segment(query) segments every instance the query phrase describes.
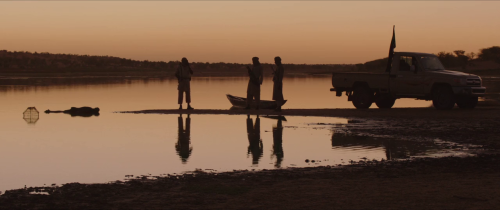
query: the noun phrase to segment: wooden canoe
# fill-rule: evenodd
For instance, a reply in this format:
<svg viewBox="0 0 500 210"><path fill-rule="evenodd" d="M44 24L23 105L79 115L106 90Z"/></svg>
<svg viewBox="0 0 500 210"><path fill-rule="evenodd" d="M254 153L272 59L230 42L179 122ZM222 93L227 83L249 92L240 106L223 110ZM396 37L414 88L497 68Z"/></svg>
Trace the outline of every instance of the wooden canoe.
<svg viewBox="0 0 500 210"><path fill-rule="evenodd" d="M234 107L238 107L245 108L246 106L246 98L234 96L227 94L227 97L230 102ZM262 100L260 100L259 108L262 109L274 109L278 106L277 105L276 101ZM254 100L253 99L251 106L253 108L255 108L257 105L256 101ZM283 105L288 101L286 100L284 100Z"/></svg>
<svg viewBox="0 0 500 210"><path fill-rule="evenodd" d="M271 116L268 115L264 116L260 116L264 118L279 120L286 121L288 120L286 119L285 116L280 115L276 116Z"/></svg>

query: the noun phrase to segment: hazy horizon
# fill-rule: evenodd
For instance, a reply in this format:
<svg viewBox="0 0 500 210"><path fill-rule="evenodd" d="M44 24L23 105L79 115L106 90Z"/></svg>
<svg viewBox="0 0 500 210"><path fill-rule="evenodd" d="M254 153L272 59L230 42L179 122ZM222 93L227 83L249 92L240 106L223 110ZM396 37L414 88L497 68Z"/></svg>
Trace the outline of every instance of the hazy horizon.
<svg viewBox="0 0 500 210"><path fill-rule="evenodd" d="M281 56L284 63L307 64L355 64L386 57L392 33L392 25L396 25L397 51L411 51L433 53L444 51L463 50L476 53L483 48L500 45L500 14L498 10L500 2L431 2L427 1L409 2L306 2L286 1L260 2L171 2L37 2L9 2L0 2L0 22L2 26L0 48L5 50L72 54L105 55L140 60L163 61L174 61L186 56L191 62L250 63L253 56L261 57L261 62L272 63L274 56Z"/></svg>

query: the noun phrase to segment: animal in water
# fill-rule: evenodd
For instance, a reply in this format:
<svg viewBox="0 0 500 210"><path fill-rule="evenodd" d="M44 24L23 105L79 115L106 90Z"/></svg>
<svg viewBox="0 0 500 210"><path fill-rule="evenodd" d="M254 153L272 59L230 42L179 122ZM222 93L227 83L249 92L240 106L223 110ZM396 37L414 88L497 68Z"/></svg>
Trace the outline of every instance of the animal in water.
<svg viewBox="0 0 500 210"><path fill-rule="evenodd" d="M95 116L99 116L99 112L100 110L97 106L96 108L86 107L78 107L80 108L74 107L70 107L72 108L67 110L61 111L52 111L48 109L44 112L48 114L51 113L62 113L69 114L72 116L79 116L86 117Z"/></svg>

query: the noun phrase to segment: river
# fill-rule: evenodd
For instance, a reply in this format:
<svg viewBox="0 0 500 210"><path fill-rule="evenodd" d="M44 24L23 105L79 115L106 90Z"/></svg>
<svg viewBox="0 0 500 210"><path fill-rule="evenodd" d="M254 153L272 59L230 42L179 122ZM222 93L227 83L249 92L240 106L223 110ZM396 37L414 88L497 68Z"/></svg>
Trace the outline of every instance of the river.
<svg viewBox="0 0 500 210"><path fill-rule="evenodd" d="M0 86L0 163L1 191L16 188L68 183L73 182L92 183L122 180L128 175L156 175L178 173L199 169L212 171L253 170L293 167L346 164L351 160L405 158L415 155L430 155L440 149L434 144L416 144L400 143L396 140L350 136L341 132L350 119L330 117L287 117L281 120L259 116L213 115L181 115L125 114L114 112L150 109L177 109L177 82L173 80L150 80L129 80L117 83L58 85L45 84L24 86ZM330 90L330 77L284 78L284 96L288 101L283 108L354 108L345 96L337 97ZM231 107L225 94L245 96L247 82L246 78L192 78L192 107L200 109L227 109ZM91 117L74 117L64 114L44 114L44 109L63 110L81 106L100 107L100 115ZM429 107L431 102L406 99L396 101L395 107ZM272 94L272 81L267 79L262 86L262 99L270 99ZM23 112L29 107L35 107L39 112L39 119L23 119Z"/></svg>

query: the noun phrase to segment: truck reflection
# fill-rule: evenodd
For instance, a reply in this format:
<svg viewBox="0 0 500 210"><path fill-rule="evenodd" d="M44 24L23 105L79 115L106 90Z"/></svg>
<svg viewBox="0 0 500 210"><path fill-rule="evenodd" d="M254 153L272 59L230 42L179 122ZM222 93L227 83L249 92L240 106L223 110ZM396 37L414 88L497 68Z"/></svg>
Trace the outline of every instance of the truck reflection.
<svg viewBox="0 0 500 210"><path fill-rule="evenodd" d="M354 150L359 149L369 149L383 147L385 150L387 160L400 159L405 159L411 156L426 155L426 154L435 152L438 150L438 146L434 142L430 141L415 141L401 140L382 138L376 138L368 136L358 136L347 133L341 132L334 132L332 136L332 149L345 148Z"/></svg>
<svg viewBox="0 0 500 210"><path fill-rule="evenodd" d="M187 114L185 130L183 125L183 123L182 113L178 118L178 140L175 146L177 153L181 159L182 163L186 165L187 161L191 154L193 149L190 146L190 127L191 119L189 114L188 116Z"/></svg>

